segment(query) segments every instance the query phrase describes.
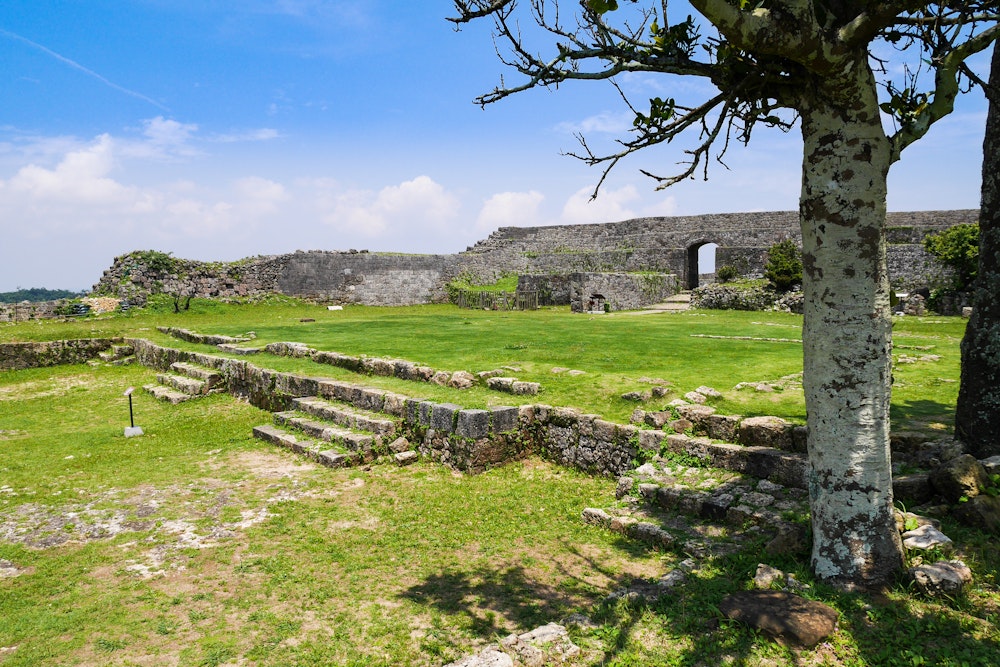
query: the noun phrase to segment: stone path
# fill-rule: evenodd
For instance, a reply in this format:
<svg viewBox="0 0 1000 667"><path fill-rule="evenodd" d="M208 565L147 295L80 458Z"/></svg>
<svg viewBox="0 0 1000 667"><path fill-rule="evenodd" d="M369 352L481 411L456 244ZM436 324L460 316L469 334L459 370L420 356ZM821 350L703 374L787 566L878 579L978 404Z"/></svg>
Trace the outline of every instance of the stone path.
<svg viewBox="0 0 1000 667"><path fill-rule="evenodd" d="M637 311L625 311L617 313L612 313L612 315L642 315L663 313L682 312L690 309L691 295L689 291L683 291L672 296L662 303L650 305L645 309Z"/></svg>

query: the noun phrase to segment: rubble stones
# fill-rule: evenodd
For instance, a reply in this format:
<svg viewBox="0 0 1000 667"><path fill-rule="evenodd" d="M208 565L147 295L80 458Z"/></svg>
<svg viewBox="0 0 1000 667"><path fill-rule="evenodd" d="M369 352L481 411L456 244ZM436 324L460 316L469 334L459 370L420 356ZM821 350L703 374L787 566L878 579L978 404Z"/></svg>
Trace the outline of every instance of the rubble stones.
<svg viewBox="0 0 1000 667"><path fill-rule="evenodd" d="M972 455L964 454L947 461L931 474L931 482L938 493L950 503L958 503L962 497L969 499L978 495L980 490L989 486L990 480L981 464Z"/></svg>
<svg viewBox="0 0 1000 667"><path fill-rule="evenodd" d="M918 591L929 597L952 596L960 592L966 585L972 581L972 572L962 561L955 560L951 561L945 561L909 568L908 573Z"/></svg>

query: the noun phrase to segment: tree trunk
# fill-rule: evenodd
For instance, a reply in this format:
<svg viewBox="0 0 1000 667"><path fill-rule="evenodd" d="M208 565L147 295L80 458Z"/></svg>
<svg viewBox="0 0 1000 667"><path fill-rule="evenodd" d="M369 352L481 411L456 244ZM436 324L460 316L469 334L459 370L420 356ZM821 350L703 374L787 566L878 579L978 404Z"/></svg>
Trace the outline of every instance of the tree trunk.
<svg viewBox="0 0 1000 667"><path fill-rule="evenodd" d="M1000 43L994 47L989 84L991 91L983 150L982 186L981 195L979 269L972 296L973 311L961 344L961 380L956 413L955 432L978 458L1000 454L1000 297L1000 180Z"/></svg>
<svg viewBox="0 0 1000 667"><path fill-rule="evenodd" d="M832 81L816 81L816 90L801 108L804 145L803 182L800 204L804 268L804 385L808 424L809 484L813 533L812 564L816 576L842 588L870 588L888 583L902 566L902 546L894 522L889 441L889 416L891 373L891 326L885 233L886 179L890 162L889 143L880 122L874 79L865 61L859 57L853 73Z"/></svg>

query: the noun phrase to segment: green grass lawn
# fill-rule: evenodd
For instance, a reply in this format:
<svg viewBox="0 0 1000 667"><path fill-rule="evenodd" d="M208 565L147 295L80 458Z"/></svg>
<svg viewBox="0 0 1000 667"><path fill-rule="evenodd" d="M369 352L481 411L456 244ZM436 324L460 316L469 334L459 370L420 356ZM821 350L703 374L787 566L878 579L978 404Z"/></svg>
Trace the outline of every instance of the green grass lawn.
<svg viewBox="0 0 1000 667"><path fill-rule="evenodd" d="M912 597L904 583L877 597L840 594L812 580L805 560L763 556L763 538L749 536L734 555L702 558L686 585L653 606L602 602L608 593L638 578L658 578L689 556L684 550L656 552L581 522L583 508L613 506L615 481L592 478L533 459L468 477L431 463L338 470L321 468L250 438L250 430L270 415L223 394L173 407L136 393L136 420L146 435L125 439L129 408L122 391L154 380L151 368L83 365L0 373L0 555L18 574L0 578L0 665L441 665L476 651L488 642L581 612L590 616L595 626L571 631L583 665L988 665L1000 654L1000 559L991 538L946 522L944 527L977 577L966 595L954 600L928 601ZM196 350L154 331L158 324L233 335L255 330L259 343L289 339L345 353L400 357L455 371L518 365L517 377L543 382L542 402L571 405L623 420L634 407L617 396L645 386L640 377L666 378L680 395L704 383L723 390L722 410L803 418L800 390L747 395L731 390L738 381L775 379L801 370L799 344L735 338L798 338L800 318L778 314L694 312L677 315L580 316L556 309L527 313L470 312L442 306L394 309L351 308L338 312L292 303L237 307L196 302L188 313L148 312L117 318L0 327L2 340L36 340L109 335L137 335ZM758 563L764 559L812 586L804 594L832 605L841 612L840 630L815 650L794 652L717 615L722 596L748 587ZM909 317L896 323L896 354L941 358L896 365L893 418L906 427L948 428L955 400L961 320ZM461 392L389 379L369 378L417 395L438 391L458 403L511 400L482 390ZM301 360L261 356L253 362L334 376L342 371ZM559 366L586 371L577 377L551 373Z"/></svg>
<svg viewBox="0 0 1000 667"><path fill-rule="evenodd" d="M135 335L176 347L213 351L203 346L186 344L156 332L155 326L176 326L204 333L239 335L254 331L257 345L280 341L300 341L315 348L349 354L401 358L441 369L479 371L508 366L519 379L543 384L537 402L575 407L623 423L637 406L650 411L700 386L708 384L724 394L712 402L721 412L751 416L772 414L804 424L806 411L800 387L769 393L733 389L740 382L774 381L802 371L801 345L795 341L801 338L801 317L791 314L726 311L704 311L642 316L632 314L580 315L561 308L525 312L465 311L449 305L390 308L352 306L338 312L280 297L265 305L236 306L195 299L190 311L173 314L169 302L124 316L68 322L42 322L0 327L0 340L47 340L75 337ZM918 361L895 364L892 426L897 430L950 431L957 392L960 360L959 344L965 325L960 318L923 317L895 320L896 359L901 353ZM462 392L387 378L369 378L371 384L434 400L447 400L468 407L511 403L512 397L477 389ZM261 355L252 363L282 370L346 379L358 376L312 362ZM621 394L652 387L643 379L667 380L673 392L667 397L639 405L622 399ZM552 372L559 368L582 370L583 376Z"/></svg>

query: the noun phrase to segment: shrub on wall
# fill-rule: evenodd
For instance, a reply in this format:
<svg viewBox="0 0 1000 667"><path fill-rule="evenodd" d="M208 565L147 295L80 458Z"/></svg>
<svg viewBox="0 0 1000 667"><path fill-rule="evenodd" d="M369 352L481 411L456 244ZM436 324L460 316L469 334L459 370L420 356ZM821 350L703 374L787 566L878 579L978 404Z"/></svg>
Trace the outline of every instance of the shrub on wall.
<svg viewBox="0 0 1000 667"><path fill-rule="evenodd" d="M728 283L740 277L740 272L735 266L729 265L723 265L716 270L716 280L720 283Z"/></svg>

